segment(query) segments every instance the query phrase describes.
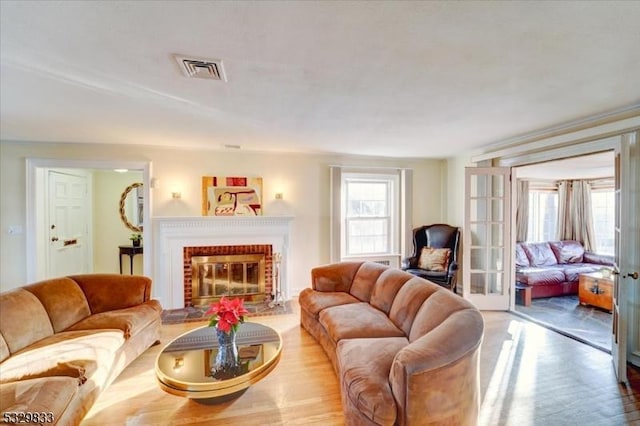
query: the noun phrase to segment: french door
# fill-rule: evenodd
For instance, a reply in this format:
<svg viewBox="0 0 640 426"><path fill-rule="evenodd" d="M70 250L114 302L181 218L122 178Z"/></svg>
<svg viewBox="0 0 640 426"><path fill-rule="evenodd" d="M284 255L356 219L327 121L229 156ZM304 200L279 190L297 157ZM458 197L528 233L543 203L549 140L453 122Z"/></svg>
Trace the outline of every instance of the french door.
<svg viewBox="0 0 640 426"><path fill-rule="evenodd" d="M512 251L511 236L511 175L510 168L501 167L481 168L470 167L465 169L465 224L463 232L463 297L469 300L482 310L510 310L511 266Z"/></svg>
<svg viewBox="0 0 640 426"><path fill-rule="evenodd" d="M640 181L640 142L635 133L622 136L615 149L615 183L616 205L615 242L615 255L616 269L614 277L612 347L612 357L617 377L620 382L627 382L627 361L640 366L640 309L637 303L640 299Z"/></svg>

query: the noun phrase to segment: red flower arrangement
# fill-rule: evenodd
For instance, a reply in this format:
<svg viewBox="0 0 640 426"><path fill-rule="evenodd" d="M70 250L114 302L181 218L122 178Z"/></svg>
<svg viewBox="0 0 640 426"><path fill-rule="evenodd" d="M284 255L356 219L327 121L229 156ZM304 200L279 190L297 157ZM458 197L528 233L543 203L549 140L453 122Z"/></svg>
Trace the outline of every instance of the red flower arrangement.
<svg viewBox="0 0 640 426"><path fill-rule="evenodd" d="M215 327L220 331L227 333L232 332L230 331L236 332L240 324L244 322L244 314L250 313L244 308L244 300L240 298L231 299L231 300L223 296L217 303L211 303L211 304L205 315L212 315L209 324L210 327Z"/></svg>

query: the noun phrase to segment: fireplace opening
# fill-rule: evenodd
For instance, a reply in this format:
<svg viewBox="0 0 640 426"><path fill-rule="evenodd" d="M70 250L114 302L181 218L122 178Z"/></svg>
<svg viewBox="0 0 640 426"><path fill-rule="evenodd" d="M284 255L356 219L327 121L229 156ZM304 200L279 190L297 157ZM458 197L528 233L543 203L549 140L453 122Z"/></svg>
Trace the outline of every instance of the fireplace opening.
<svg viewBox="0 0 640 426"><path fill-rule="evenodd" d="M192 302L193 306L205 305L218 300L223 296L232 297L240 297L248 301L265 301L265 254L244 254L240 255L196 256L191 257L192 281Z"/></svg>

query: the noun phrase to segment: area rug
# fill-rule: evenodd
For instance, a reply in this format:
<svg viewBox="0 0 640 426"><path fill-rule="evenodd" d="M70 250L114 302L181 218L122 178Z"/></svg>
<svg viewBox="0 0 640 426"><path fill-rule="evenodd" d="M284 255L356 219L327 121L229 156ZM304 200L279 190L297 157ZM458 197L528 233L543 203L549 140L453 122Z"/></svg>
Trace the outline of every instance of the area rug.
<svg viewBox="0 0 640 426"><path fill-rule="evenodd" d="M533 299L531 305L527 307L519 305L516 306L516 312L522 314L527 318L549 328L593 346L606 351L611 351L612 315L608 312L595 307L579 305L578 295Z"/></svg>
<svg viewBox="0 0 640 426"><path fill-rule="evenodd" d="M163 324L172 324L189 322L206 321L208 318L203 314L208 310L209 306L197 306L195 307L188 307L180 309L163 310L161 318ZM245 302L244 306L249 312L246 317L257 316L282 315L293 313L290 300L281 304L272 306L264 302Z"/></svg>

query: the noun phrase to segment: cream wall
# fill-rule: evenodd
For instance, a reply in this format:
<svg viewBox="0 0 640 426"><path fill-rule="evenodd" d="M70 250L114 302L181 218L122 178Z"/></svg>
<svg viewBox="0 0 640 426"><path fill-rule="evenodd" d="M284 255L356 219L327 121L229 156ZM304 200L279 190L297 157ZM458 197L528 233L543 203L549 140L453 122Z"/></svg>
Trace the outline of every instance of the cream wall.
<svg viewBox="0 0 640 426"><path fill-rule="evenodd" d="M141 172L131 171L122 173L106 170L93 171L93 272L108 272L119 273L118 245L131 245L130 236L133 232L121 221L119 213L119 204L121 195L128 186L136 182L142 182L143 177ZM143 274L143 257L137 254L134 258L134 274ZM123 273L129 274L129 256L122 256Z"/></svg>
<svg viewBox="0 0 640 426"><path fill-rule="evenodd" d="M443 201L444 211L443 215L445 219L446 223L463 228L464 224L465 180L465 167L474 167L475 165L469 156L459 156L446 159L445 171L443 181L443 187L449 188L449 195Z"/></svg>
<svg viewBox="0 0 640 426"><path fill-rule="evenodd" d="M329 165L350 165L413 168L413 224L421 224L445 221L447 193L442 190L447 173L447 163L443 160L384 159L351 156L267 153L232 151L172 149L157 147L86 144L58 144L14 142L2 141L0 147L1 180L0 185L0 223L2 231L0 269L0 284L2 291L26 284L25 234L7 236L8 225L25 225L25 158L37 158L151 162L152 176L160 184L151 192L153 216L201 216L201 176L226 175L262 176L263 180L264 215L289 214L295 217L292 227L291 249L292 257L292 287L294 291L308 286L310 268L329 261ZM172 190L180 190L182 198L178 200L171 198ZM283 202L276 202L273 195L281 191L284 196Z"/></svg>

